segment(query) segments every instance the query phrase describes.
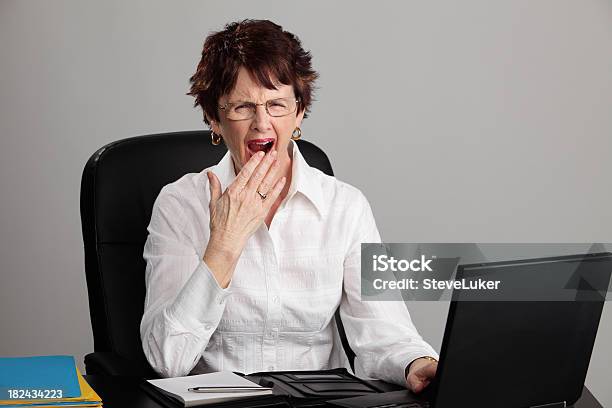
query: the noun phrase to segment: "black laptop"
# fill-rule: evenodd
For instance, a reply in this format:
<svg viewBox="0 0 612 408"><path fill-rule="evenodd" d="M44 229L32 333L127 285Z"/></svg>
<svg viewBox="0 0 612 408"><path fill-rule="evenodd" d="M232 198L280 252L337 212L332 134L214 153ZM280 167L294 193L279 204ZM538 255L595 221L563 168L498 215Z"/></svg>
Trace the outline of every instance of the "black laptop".
<svg viewBox="0 0 612 408"><path fill-rule="evenodd" d="M483 277L513 282L503 301L485 300L468 291L455 291L451 302L442 345L441 356L436 377L423 394L417 397L407 391L403 391L337 400L329 403L343 407L384 408L416 407L447 408L467 407L476 408L523 408L532 407L553 408L570 406L580 399L606 295L609 288L612 265L612 253L598 253L526 260L462 265L458 266L456 279ZM533 288L539 284L542 294Z"/></svg>

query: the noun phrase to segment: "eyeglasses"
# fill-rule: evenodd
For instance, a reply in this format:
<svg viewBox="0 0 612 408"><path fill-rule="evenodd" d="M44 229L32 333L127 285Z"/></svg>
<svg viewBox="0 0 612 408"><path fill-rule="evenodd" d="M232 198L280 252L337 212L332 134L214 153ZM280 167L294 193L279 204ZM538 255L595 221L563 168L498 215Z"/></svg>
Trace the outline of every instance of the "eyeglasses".
<svg viewBox="0 0 612 408"><path fill-rule="evenodd" d="M257 106L265 106L266 112L273 117L282 117L293 113L296 111L299 100L292 98L277 98L259 104L251 102L237 102L227 103L219 108L224 110L227 119L236 121L252 119L255 115Z"/></svg>

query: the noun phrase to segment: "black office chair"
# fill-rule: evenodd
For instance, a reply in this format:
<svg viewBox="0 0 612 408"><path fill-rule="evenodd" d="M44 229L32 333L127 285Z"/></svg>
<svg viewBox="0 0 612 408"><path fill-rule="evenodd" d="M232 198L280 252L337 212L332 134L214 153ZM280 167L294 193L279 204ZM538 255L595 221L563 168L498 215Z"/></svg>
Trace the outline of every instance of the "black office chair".
<svg viewBox="0 0 612 408"><path fill-rule="evenodd" d="M158 377L145 358L141 342L139 328L144 308L145 288L143 251L153 204L162 187L188 173L198 172L219 162L226 151L225 145L213 146L210 142L210 131L186 131L129 138L107 144L92 155L85 166L82 177L80 205L85 257L85 267L95 351L85 357L86 374L133 375L148 378ZM310 142L299 140L298 145L307 163L329 175L333 174L329 160L323 151ZM348 346L337 311L336 320L345 350L352 366L354 355Z"/></svg>

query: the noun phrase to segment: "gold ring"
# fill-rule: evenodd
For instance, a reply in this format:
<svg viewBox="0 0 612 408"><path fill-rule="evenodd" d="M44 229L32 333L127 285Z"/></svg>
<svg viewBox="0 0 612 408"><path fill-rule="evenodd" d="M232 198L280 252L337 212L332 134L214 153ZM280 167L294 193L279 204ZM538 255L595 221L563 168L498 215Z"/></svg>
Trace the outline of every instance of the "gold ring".
<svg viewBox="0 0 612 408"><path fill-rule="evenodd" d="M267 196L266 194L262 193L258 190L257 191L257 192L263 201L264 200L265 200Z"/></svg>

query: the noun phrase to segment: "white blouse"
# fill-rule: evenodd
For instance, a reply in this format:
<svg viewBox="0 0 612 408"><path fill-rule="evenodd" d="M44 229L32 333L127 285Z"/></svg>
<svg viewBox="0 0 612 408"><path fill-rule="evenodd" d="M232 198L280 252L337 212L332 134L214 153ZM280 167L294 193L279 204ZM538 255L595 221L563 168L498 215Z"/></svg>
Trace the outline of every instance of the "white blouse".
<svg viewBox="0 0 612 408"><path fill-rule="evenodd" d="M198 173L188 174L163 188L155 201L144 251L146 263L146 300L140 330L144 352L150 364L161 376L170 377L224 370L250 372L280 370L314 370L349 366L335 325L334 313L338 306L350 345L356 354L356 374L405 385L404 370L410 362L421 356L437 356L436 352L418 335L403 301L364 302L360 295L360 243L381 241L371 209L364 195L357 189L308 165L293 142L292 180L288 195L276 212L269 230L264 223L249 239L238 262L229 287L222 290L202 258L209 238L209 188L206 172L211 169L218 177L224 190L236 176L229 151L217 165Z"/></svg>

